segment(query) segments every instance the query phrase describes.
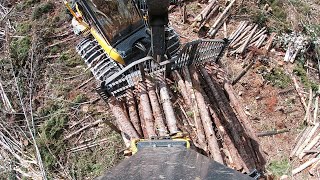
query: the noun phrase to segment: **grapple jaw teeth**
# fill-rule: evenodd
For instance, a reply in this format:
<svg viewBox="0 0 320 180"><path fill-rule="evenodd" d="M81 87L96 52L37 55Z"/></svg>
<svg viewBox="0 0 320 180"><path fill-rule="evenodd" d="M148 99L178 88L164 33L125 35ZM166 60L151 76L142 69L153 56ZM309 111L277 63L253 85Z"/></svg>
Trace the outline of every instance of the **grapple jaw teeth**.
<svg viewBox="0 0 320 180"><path fill-rule="evenodd" d="M216 62L220 56L221 52L224 50L225 44L225 40L197 40L185 44L178 54L170 59L159 63L155 63L154 59L149 56L138 60L128 65L118 72L114 74L101 83L101 86L99 90L99 95L103 94L106 99L111 96L114 96L118 98L125 96L127 89L134 88L137 82L141 81L144 76L154 77L158 75L166 76L170 72L174 70L179 70L186 66L189 66L193 64L197 66L202 64L206 62Z"/></svg>

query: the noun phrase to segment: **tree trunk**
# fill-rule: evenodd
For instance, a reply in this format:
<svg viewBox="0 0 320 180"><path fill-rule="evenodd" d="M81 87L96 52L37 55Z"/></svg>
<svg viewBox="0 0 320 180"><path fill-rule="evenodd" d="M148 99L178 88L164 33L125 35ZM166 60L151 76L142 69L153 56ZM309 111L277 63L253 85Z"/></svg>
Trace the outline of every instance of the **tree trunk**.
<svg viewBox="0 0 320 180"><path fill-rule="evenodd" d="M130 88L127 92L127 94L126 98L127 102L126 103L128 107L129 115L131 122L133 125L135 129L141 138L143 136L143 132L142 131L140 122L139 117L137 111L137 107L133 92L132 91Z"/></svg>
<svg viewBox="0 0 320 180"><path fill-rule="evenodd" d="M208 144L209 150L214 160L222 164L224 164L221 154L219 146L215 133L213 129L213 126L208 109L208 108L205 103L203 95L201 93L201 88L199 80L198 74L194 66L190 66L190 73L192 74L191 79L192 77L192 82L194 86L194 91L197 103L199 107L200 116L203 124L204 130Z"/></svg>
<svg viewBox="0 0 320 180"><path fill-rule="evenodd" d="M152 108L153 114L155 121L155 127L157 132L159 136L164 136L168 134L167 131L167 129L164 123L164 120L161 108L160 107L160 103L159 103L155 89L155 85L151 80L147 80L147 84L148 92Z"/></svg>
<svg viewBox="0 0 320 180"><path fill-rule="evenodd" d="M145 82L141 82L139 83L140 97L140 103L143 116L144 120L143 125L144 123L147 135L145 138L149 138L153 136L156 136L154 125L154 120L152 112L152 110L147 92L147 89L145 84L143 83Z"/></svg>
<svg viewBox="0 0 320 180"><path fill-rule="evenodd" d="M130 137L130 139L138 139L139 137L138 133L136 131L131 123L129 119L126 115L125 111L123 110L119 101L117 101L115 97L110 97L108 100L108 102L109 106L115 117L118 125L119 125L120 129Z"/></svg>

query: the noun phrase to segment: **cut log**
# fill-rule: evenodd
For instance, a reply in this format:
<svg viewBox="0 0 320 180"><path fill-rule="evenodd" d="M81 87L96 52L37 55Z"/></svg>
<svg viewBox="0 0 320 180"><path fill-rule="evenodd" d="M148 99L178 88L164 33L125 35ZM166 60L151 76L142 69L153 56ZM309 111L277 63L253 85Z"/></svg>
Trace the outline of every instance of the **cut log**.
<svg viewBox="0 0 320 180"><path fill-rule="evenodd" d="M232 85L235 85L251 68L255 63L255 60L252 60L253 56L253 52L249 52L249 53L244 61L247 62L251 60L250 64L246 66L246 68L242 70L242 72L232 81Z"/></svg>
<svg viewBox="0 0 320 180"><path fill-rule="evenodd" d="M254 34L256 31L258 27L258 25L255 25L251 32L250 33L248 37L244 43L241 47L240 51L238 52L241 54L244 52L253 36L254 36Z"/></svg>
<svg viewBox="0 0 320 180"><path fill-rule="evenodd" d="M195 27L197 24L197 22L203 22L204 19L205 21L205 19L214 7L214 6L216 2L216 0L211 1L204 9L203 9L199 15L198 14L194 20L194 23L190 26Z"/></svg>
<svg viewBox="0 0 320 180"><path fill-rule="evenodd" d="M293 75L292 79L294 83L295 87L296 90L300 98L300 100L303 106L305 111L306 111L307 107L307 105L304 97L300 90L300 88L295 77Z"/></svg>
<svg viewBox="0 0 320 180"><path fill-rule="evenodd" d="M198 31L204 26L208 23L212 16L216 14L219 8L219 6L215 6L212 10L200 24L198 27Z"/></svg>
<svg viewBox="0 0 320 180"><path fill-rule="evenodd" d="M241 33L240 31L240 34L234 41L230 43L229 47L231 48L235 48L235 45L243 39L244 39L245 41L248 31L249 33L252 28L252 27L250 24L249 26L245 28Z"/></svg>
<svg viewBox="0 0 320 180"><path fill-rule="evenodd" d="M304 151L306 151L310 150L319 142L320 138L320 132L318 132L317 136L312 140L310 142L305 148ZM299 155L298 153L297 156L298 154L300 159L301 159L307 154L303 152Z"/></svg>
<svg viewBox="0 0 320 180"><path fill-rule="evenodd" d="M223 98L223 94L218 92L218 90L206 70L202 67L200 67L201 74L202 74L210 89L216 101L218 106L225 117L226 123L226 125L232 136L234 140L234 142L238 150L240 155L243 159L249 169L255 168L254 154L252 154L252 150L250 150L250 147L246 139L241 137L245 134L244 133L240 123L239 124L238 120L234 118L236 117L229 114L233 112L232 108L227 106L225 98L227 97Z"/></svg>
<svg viewBox="0 0 320 180"><path fill-rule="evenodd" d="M155 121L155 127L158 135L161 136L165 136L169 133L167 133L167 129L164 122L165 122L163 116L162 111L160 107L160 103L159 103L157 95L155 89L156 86L155 85L152 81L147 79L146 81L148 90L149 98L151 103L153 114Z"/></svg>
<svg viewBox="0 0 320 180"><path fill-rule="evenodd" d="M246 21L242 21L236 31L229 37L230 43L230 44L234 42L240 35L243 30L247 27L248 22Z"/></svg>
<svg viewBox="0 0 320 180"><path fill-rule="evenodd" d="M213 30L215 29L219 26L217 25L220 24L223 19L224 21L225 17L235 2L237 0L232 0L228 6L226 8L220 15L210 29L207 35L210 37L211 37L211 32L215 31Z"/></svg>
<svg viewBox="0 0 320 180"><path fill-rule="evenodd" d="M125 110L122 107L121 103L114 97L110 97L108 100L109 107L116 119L116 122L122 132L126 133L130 138L131 140L134 139L138 139L139 137L138 133L137 133L126 114Z"/></svg>
<svg viewBox="0 0 320 180"><path fill-rule="evenodd" d="M267 42L266 46L265 47L266 52L267 52L271 49L274 39L275 38L277 34L275 33L271 33L271 35L268 41Z"/></svg>
<svg viewBox="0 0 320 180"><path fill-rule="evenodd" d="M166 119L167 124L170 134L174 134L178 132L179 132L177 125L175 114L170 98L169 91L166 85L165 80L163 77L159 77L159 75L157 80L158 80L160 92L160 96L162 104L162 105Z"/></svg>
<svg viewBox="0 0 320 180"><path fill-rule="evenodd" d="M320 158L315 158L311 159L306 162L297 168L292 170L292 175L295 175L300 172L312 165L317 162L320 161Z"/></svg>
<svg viewBox="0 0 320 180"><path fill-rule="evenodd" d="M144 120L143 124L145 125L145 129L147 134L145 138L150 138L154 136L156 136L154 125L154 120L151 106L147 91L146 84L145 86L144 82L140 82L139 85L140 99L140 103L143 116L143 120Z"/></svg>
<svg viewBox="0 0 320 180"><path fill-rule="evenodd" d="M261 132L257 133L257 135L258 137L271 136L287 132L291 131L288 129L280 129L282 130L277 130L269 131Z"/></svg>
<svg viewBox="0 0 320 180"><path fill-rule="evenodd" d="M199 78L196 70L194 66L190 66L190 72L192 75L191 77L195 95L199 110L200 114L200 115L204 129L205 135L208 142L208 144L209 150L213 159L218 162L222 164L224 164L219 147L215 133L213 129L213 127L209 112L205 102L204 99L203 95L201 93L201 88Z"/></svg>
<svg viewBox="0 0 320 180"><path fill-rule="evenodd" d="M243 127L244 127L246 133L249 137L249 143L251 143L253 149L255 154L258 159L259 166L260 165L262 165L266 163L266 161L264 155L260 153L263 152L261 148L258 143L260 141L259 140L251 124L252 124L249 120L247 116L244 111L244 109L239 102L237 97L232 86L232 85L227 82L224 84L224 88L227 93L230 100L230 103L231 105L235 110L238 116L238 118L241 122Z"/></svg>
<svg viewBox="0 0 320 180"><path fill-rule="evenodd" d="M187 107L191 107L191 103L190 94L188 94L185 83L180 74L176 69L174 72L173 70L173 76L174 80L178 83L178 87L183 98L184 102Z"/></svg>
<svg viewBox="0 0 320 180"><path fill-rule="evenodd" d="M128 109L130 120L135 129L140 137L143 137L143 135L139 118L137 110L137 107L133 92L132 91L130 88L129 90L127 90L126 98L127 102L126 102Z"/></svg>
<svg viewBox="0 0 320 180"><path fill-rule="evenodd" d="M311 130L312 128L311 126L307 126L300 134L299 136L301 137L298 138L298 142L295 145L291 152L289 157L292 158L295 156L297 151L301 145L304 141L307 135Z"/></svg>
<svg viewBox="0 0 320 180"><path fill-rule="evenodd" d="M192 107L191 107L193 115L194 120L194 124L195 126L198 139L198 143L206 153L207 151L207 145L205 139L205 135L202 122L200 118L200 116L198 106L193 88L192 82L188 67L185 67L183 70L185 81L186 88L188 93L189 93L191 99L191 103Z"/></svg>

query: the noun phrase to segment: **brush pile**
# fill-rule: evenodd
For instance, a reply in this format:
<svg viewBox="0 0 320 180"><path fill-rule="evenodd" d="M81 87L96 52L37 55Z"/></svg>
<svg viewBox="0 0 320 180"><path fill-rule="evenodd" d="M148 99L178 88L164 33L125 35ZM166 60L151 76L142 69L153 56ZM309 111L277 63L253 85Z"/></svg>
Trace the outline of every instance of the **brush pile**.
<svg viewBox="0 0 320 180"><path fill-rule="evenodd" d="M208 64L205 66L194 66L186 67L179 72L175 71L171 73L172 77L165 79L159 76L151 77L146 77L144 81L137 82L134 90L128 90L126 98L124 99L109 98L108 103L116 119L116 124L123 133L124 140L128 142L131 140L140 138L147 139L156 136L167 136L174 135L180 131L191 139L192 143L199 152L211 157L216 161L240 171L247 172L255 168L262 169L265 162L260 150L257 138L235 94L231 84L227 82L225 73L217 64Z"/></svg>

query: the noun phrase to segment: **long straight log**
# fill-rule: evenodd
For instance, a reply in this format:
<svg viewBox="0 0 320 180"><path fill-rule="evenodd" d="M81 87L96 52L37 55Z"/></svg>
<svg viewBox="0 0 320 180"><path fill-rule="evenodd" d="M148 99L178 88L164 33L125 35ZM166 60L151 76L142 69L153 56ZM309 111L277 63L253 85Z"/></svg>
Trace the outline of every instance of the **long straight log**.
<svg viewBox="0 0 320 180"><path fill-rule="evenodd" d="M258 27L258 25L255 25L253 29L250 33L247 39L242 46L239 53L242 54L247 47L247 46L249 43L251 39L254 35L254 34L256 31Z"/></svg>
<svg viewBox="0 0 320 180"><path fill-rule="evenodd" d="M121 105L119 101L117 101L115 97L111 97L108 99L108 103L111 110L116 119L116 121L121 130L129 136L131 140L134 139L138 139L139 137L138 133L136 131L130 121Z"/></svg>
<svg viewBox="0 0 320 180"><path fill-rule="evenodd" d="M178 87L183 98L184 102L187 107L191 107L191 103L190 94L188 94L185 83L180 74L176 69L174 72L173 70L173 76L174 80L178 83Z"/></svg>
<svg viewBox="0 0 320 180"><path fill-rule="evenodd" d="M304 130L305 131L301 132L300 139L299 137L298 141L290 153L290 156L289 157L291 158L295 156L297 151L301 145L304 141L307 135L311 130L312 128L311 126L307 126Z"/></svg>
<svg viewBox="0 0 320 180"><path fill-rule="evenodd" d="M300 172L312 165L317 162L320 161L320 158L315 158L311 159L306 162L300 166L292 170L292 175L295 175Z"/></svg>
<svg viewBox="0 0 320 180"><path fill-rule="evenodd" d="M230 41L230 44L234 42L240 35L243 30L247 27L248 23L247 21L242 21L244 22L241 22L238 28L234 33L235 34L233 34L229 37Z"/></svg>
<svg viewBox="0 0 320 180"><path fill-rule="evenodd" d="M177 122L174 111L173 106L170 99L169 91L166 85L165 80L163 77L158 77L158 80L160 92L160 96L164 112L166 119L167 124L170 134L174 134L180 131L178 129L177 126Z"/></svg>
<svg viewBox="0 0 320 180"><path fill-rule="evenodd" d="M208 22L215 13L216 15L216 13L219 8L219 6L215 6L211 11L200 24L198 28L199 31L203 26L205 26L207 22L208 24Z"/></svg>
<svg viewBox="0 0 320 180"><path fill-rule="evenodd" d="M254 64L255 62L255 60L251 60L253 58L253 52L249 52L249 53L244 61L246 62L251 61L249 65L247 65L245 69L243 69L241 73L232 81L232 85L235 85L251 68Z"/></svg>
<svg viewBox="0 0 320 180"><path fill-rule="evenodd" d="M319 142L320 138L320 132L318 132L318 135L312 140L310 142L305 148L304 151L306 151L310 150ZM303 152L303 153L300 154L299 157L301 159L307 154Z"/></svg>
<svg viewBox="0 0 320 180"><path fill-rule="evenodd" d="M214 160L222 164L224 164L221 154L218 142L214 131L209 112L207 107L203 96L201 93L201 88L198 74L194 66L190 66L190 73L192 74L191 79L192 77L192 82L194 86L194 90L196 98L197 103L199 107L200 116L203 124L204 130L208 144L209 150Z"/></svg>
<svg viewBox="0 0 320 180"><path fill-rule="evenodd" d="M159 136L165 136L169 133L167 133L167 129L165 125L163 116L162 111L160 107L160 103L159 103L155 89L155 84L150 80L145 81L147 82L148 93L150 100L153 113L153 114L155 121L155 127Z"/></svg>
<svg viewBox="0 0 320 180"><path fill-rule="evenodd" d="M191 98L191 103L192 107L191 108L193 113L194 123L195 126L198 139L198 143L202 148L205 151L207 151L207 147L205 139L205 135L202 122L200 116L197 102L196 101L195 92L194 92L191 78L190 73L188 67L185 67L183 70L184 75L185 79L185 84L188 92Z"/></svg>
<svg viewBox="0 0 320 180"><path fill-rule="evenodd" d="M236 118L232 116L229 114L233 111L231 107L229 109L225 103L227 103L226 102L218 91L216 87L208 73L203 67L200 67L201 74L202 74L208 85L212 93L212 94L216 100L218 106L225 117L225 119L227 122L227 127L229 130L233 138L240 155L243 159L249 169L251 169L255 167L254 154L252 154L252 150L250 150L250 147L246 139L241 137L244 136L244 133L240 123Z"/></svg>
<svg viewBox="0 0 320 180"><path fill-rule="evenodd" d="M190 26L195 27L197 23L198 22L202 22L207 16L214 7L214 6L216 2L216 0L214 0L209 3L211 4L209 4L203 9L199 15L198 14L194 20L195 22Z"/></svg>
<svg viewBox="0 0 320 180"><path fill-rule="evenodd" d="M229 13L222 19L224 20L222 20L217 24L216 28L211 31L209 35L210 37L214 37L221 27L226 21L229 17L230 13Z"/></svg>
<svg viewBox="0 0 320 180"><path fill-rule="evenodd" d="M145 125L145 128L147 135L145 138L149 138L153 136L156 136L154 125L154 120L151 107L150 102L148 95L146 86L143 81L139 83L140 99L140 103L143 116L143 120L144 120L143 124Z"/></svg>
<svg viewBox="0 0 320 180"><path fill-rule="evenodd" d="M235 2L237 0L232 0L228 6L226 8L220 15L210 29L208 33L208 36L211 37L211 32L215 31L213 30L216 29L219 23L221 23L221 22L225 17L226 15L229 11Z"/></svg>
<svg viewBox="0 0 320 180"><path fill-rule="evenodd" d="M258 143L260 141L259 140L248 118L243 109L244 109L241 105L237 99L236 95L234 92L234 90L231 84L227 83L225 83L224 86L224 88L227 93L230 100L230 103L231 105L235 110L237 112L238 118L241 122L246 131L246 134L248 134L252 145L252 147L256 155L256 157L258 157L259 164L261 165L266 163L265 157L260 153L258 152L263 152L261 148Z"/></svg>
<svg viewBox="0 0 320 180"><path fill-rule="evenodd" d="M238 43L243 39L245 40L247 36L248 32L251 32L249 31L253 28L252 27L250 24L249 26L247 26L235 40L231 43L230 42L230 46L229 44L230 48L234 48L237 43Z"/></svg>
<svg viewBox="0 0 320 180"><path fill-rule="evenodd" d="M314 127L311 130L306 136L305 140L303 142L299 147L296 153L296 155L300 156L298 155L303 154L303 151L304 149L308 144L312 138L314 134L315 134L318 129L320 124L318 123L316 123Z"/></svg>
<svg viewBox="0 0 320 180"><path fill-rule="evenodd" d="M137 109L136 101L135 100L134 95L131 89L130 89L128 90L127 91L126 98L127 102L126 103L128 107L128 109L130 120L135 129L140 137L143 137L143 135L142 131L138 114Z"/></svg>

